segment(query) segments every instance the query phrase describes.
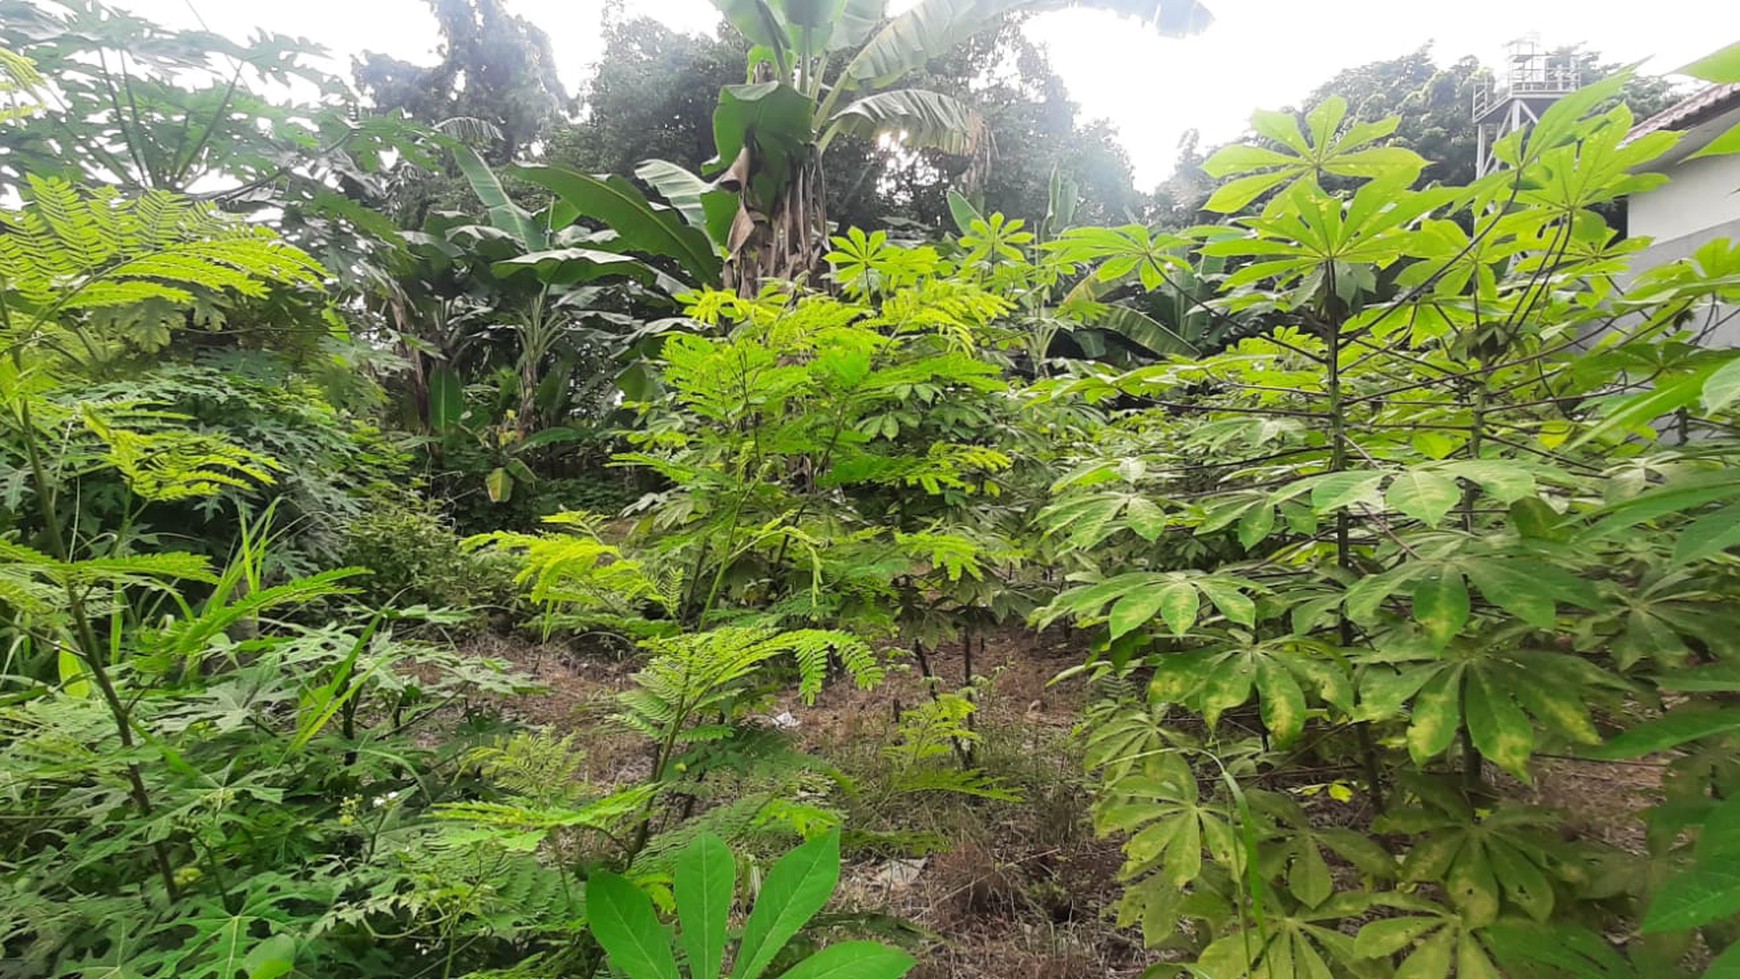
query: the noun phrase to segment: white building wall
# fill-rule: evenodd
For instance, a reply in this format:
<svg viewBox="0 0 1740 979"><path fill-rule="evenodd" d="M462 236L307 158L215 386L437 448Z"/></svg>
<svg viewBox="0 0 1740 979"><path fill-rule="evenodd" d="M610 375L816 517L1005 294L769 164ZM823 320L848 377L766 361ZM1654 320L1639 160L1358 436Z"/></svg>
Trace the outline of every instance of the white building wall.
<svg viewBox="0 0 1740 979"><path fill-rule="evenodd" d="M1687 258L1709 241L1720 238L1740 241L1740 155L1724 155L1681 161L1667 169L1671 182L1650 192L1628 198L1628 234L1633 237L1648 236L1654 239L1650 247L1632 257L1630 277L1667 263ZM1729 348L1740 347L1740 317L1730 317L1706 334L1703 341L1711 347Z"/></svg>
<svg viewBox="0 0 1740 979"><path fill-rule="evenodd" d="M1651 236L1659 247L1687 235L1697 235L1706 240L1713 236L1712 229L1740 220L1740 158L1733 156L1715 156L1683 161L1667 170L1671 180L1669 184L1629 199L1628 233L1632 237Z"/></svg>

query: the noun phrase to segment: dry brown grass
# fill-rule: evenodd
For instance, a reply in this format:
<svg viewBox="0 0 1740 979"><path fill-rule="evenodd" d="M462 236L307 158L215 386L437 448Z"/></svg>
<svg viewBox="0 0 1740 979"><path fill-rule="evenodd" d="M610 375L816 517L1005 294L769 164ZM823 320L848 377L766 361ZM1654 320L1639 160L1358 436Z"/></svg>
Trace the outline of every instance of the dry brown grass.
<svg viewBox="0 0 1740 979"><path fill-rule="evenodd" d="M1136 976L1153 960L1130 935L1113 928L1109 914L1119 895L1114 876L1121 859L1115 842L1094 840L1088 821L1088 797L1068 737L1083 705L1081 684L1050 685L1060 671L1081 662L1082 650L1057 635L1012 631L991 636L975 655L975 671L992 679L979 704L980 765L1025 793L1017 804L935 794L902 797L888 810L861 814L884 828L931 832L952 846L890 871L890 853L863 853L849 859L841 889L841 905L909 920L935 937L921 953L917 979L1089 979ZM547 687L544 693L504 700L498 706L510 720L578 735L586 756L582 776L595 786L621 784L644 775L646 759L642 740L601 721L613 708L614 695L630 686L637 662L488 633L468 640L466 651L506 660ZM883 747L896 737L899 714L930 696L914 665L906 662L874 691L832 684L812 706L788 694L769 707L768 715L791 711L802 746L834 761L874 792ZM959 645L932 654L945 689L961 684Z"/></svg>

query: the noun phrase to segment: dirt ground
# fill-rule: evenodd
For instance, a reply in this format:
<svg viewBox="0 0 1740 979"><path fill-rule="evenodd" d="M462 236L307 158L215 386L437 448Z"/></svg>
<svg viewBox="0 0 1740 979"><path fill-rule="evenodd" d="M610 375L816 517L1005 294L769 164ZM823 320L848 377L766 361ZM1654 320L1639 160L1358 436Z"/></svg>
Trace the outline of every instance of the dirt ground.
<svg viewBox="0 0 1740 979"><path fill-rule="evenodd" d="M980 699L978 721L986 769L1013 772L1028 790L1021 803L950 802L948 810L901 813L948 838L952 848L920 857L862 860L845 868L841 903L909 921L933 937L913 975L918 979L1121 979L1138 976L1158 958L1141 947L1139 935L1113 926L1121 858L1116 841L1095 839L1088 820L1089 795L1069 737L1084 705L1081 681L1053 682L1059 673L1082 662L1083 650L1060 635L1011 631L991 636L975 654L974 671L992 679ZM529 725L588 733L583 778L605 786L645 775L644 741L603 722L638 665L632 658L485 634L469 641L468 652L507 660L548 687L545 692L503 702L503 712ZM1642 852L1641 812L1659 791L1660 767L1649 763L1598 763L1546 757L1532 785L1507 784L1507 795L1567 813L1567 834L1600 840L1633 852ZM928 697L915 667L909 663L892 668L887 681L869 692L844 683L831 684L812 706L787 695L768 709L769 719L788 712L804 747L849 768L852 759L871 756L894 736L899 714ZM931 657L948 690L959 685L962 663L958 644Z"/></svg>

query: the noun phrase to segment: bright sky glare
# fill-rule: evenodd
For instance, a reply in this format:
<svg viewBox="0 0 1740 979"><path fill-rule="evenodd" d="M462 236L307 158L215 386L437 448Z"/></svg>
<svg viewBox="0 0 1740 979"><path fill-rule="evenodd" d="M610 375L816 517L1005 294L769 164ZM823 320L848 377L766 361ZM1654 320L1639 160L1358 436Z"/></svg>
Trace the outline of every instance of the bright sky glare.
<svg viewBox="0 0 1740 979"><path fill-rule="evenodd" d="M1200 129L1205 146L1236 138L1253 108L1290 106L1342 68L1404 54L1431 40L1441 61L1471 53L1495 61L1505 40L1534 31L1547 46L1583 44L1614 61L1643 61L1646 69L1664 73L1740 38L1740 3L1699 0L1469 0L1452 3L1409 0L1208 0L1218 19L1206 34L1189 39L1166 39L1133 29L1128 22L1099 11L1060 11L1033 18L1027 32L1049 50L1052 62L1087 117L1104 117L1116 127L1134 165L1138 187L1150 187L1171 173L1182 134ZM329 49L345 73L350 55L373 49L412 61L433 62L437 34L424 0L117 0L117 4L172 26L195 26L194 11L214 30L242 38L257 28L307 38ZM578 89L602 55L601 25L605 0L508 0L509 8L542 26L552 38L569 89ZM624 0L627 13L652 15L678 29L705 33L718 21L709 0Z"/></svg>

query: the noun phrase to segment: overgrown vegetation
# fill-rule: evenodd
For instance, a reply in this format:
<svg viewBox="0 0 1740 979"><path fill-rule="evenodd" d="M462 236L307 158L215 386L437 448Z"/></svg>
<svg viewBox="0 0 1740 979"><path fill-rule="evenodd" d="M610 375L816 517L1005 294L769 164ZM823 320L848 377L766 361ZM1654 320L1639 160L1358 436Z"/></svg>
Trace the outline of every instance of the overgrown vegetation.
<svg viewBox="0 0 1740 979"><path fill-rule="evenodd" d="M972 150L978 120L952 95L882 88L1022 5L925 2L885 24L881 3L719 3L756 50L716 116L723 180L653 163L633 182L524 160L559 93L531 25L443 8L447 32L502 47L454 50L435 81L522 52L500 87L447 86L410 107L409 66L370 62L370 91L424 119L346 109L336 81L314 106L274 105L242 81L302 72L296 45L168 34L97 10L2 3L0 276L0 974L26 976L896 977L978 954L1007 974L1238 978L1740 976L1740 615L1739 357L1705 342L1740 309L1740 245L1722 239L1648 270L1608 216L1668 179L1652 167L1679 137L1634 131L1625 72L1571 94L1497 147L1503 170L1456 184L1421 179L1432 163L1333 93L1304 113L1258 112L1254 141L1217 150L1200 224L1079 226L1077 185L1055 173L1040 221L1007 217L950 188L951 230L911 236L826 224L820 156L831 132L873 137L895 123L935 150ZM1571 813L1543 803L1537 779L1624 766L1649 773L1638 798ZM955 938L962 915L1049 949L1013 966ZM1180 32L1203 26L1199 7L1108 5ZM938 878L937 913L913 923L893 895ZM1740 47L1689 68L1710 81L1740 82ZM125 30L151 41L116 56Z"/></svg>

